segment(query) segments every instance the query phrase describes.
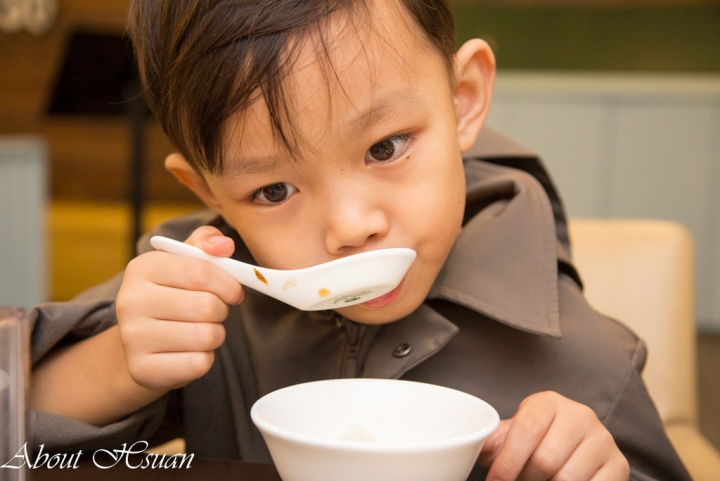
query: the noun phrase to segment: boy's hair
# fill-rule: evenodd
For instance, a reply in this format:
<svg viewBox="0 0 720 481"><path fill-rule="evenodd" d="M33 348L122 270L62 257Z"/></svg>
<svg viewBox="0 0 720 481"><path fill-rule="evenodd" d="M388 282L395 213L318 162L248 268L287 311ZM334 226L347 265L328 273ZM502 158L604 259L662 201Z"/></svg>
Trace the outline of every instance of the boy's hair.
<svg viewBox="0 0 720 481"><path fill-rule="evenodd" d="M296 131L283 86L283 80L288 74L297 55L298 40L313 31L319 32L319 51L327 56L329 47L322 35L323 22L333 13L342 12L350 17L356 11L370 12L369 0L134 0L130 10L129 31L134 45L148 104L170 139L196 170L217 173L222 172L222 131L224 122L234 114L245 111L257 98L255 93L260 92L268 107L274 136L292 156L297 152L298 141L292 133ZM451 73L455 44L454 24L447 0L396 0L418 26L432 46L440 52Z"/></svg>

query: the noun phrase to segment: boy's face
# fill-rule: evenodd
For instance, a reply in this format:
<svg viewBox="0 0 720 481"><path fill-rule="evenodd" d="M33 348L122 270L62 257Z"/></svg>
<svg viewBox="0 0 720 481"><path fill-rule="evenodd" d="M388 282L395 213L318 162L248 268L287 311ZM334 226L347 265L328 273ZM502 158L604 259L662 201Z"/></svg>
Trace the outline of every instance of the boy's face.
<svg viewBox="0 0 720 481"><path fill-rule="evenodd" d="M202 192L195 191L236 229L259 264L274 269L303 268L365 251L394 247L408 247L417 251L417 258L400 285L384 297L365 303L337 310L345 316L361 323L386 323L408 315L423 302L460 232L465 200L465 184L461 155L481 127L487 107L473 123L462 119L473 109L467 105L472 95L460 79L453 83L442 57L423 37L420 31L404 13L379 1L372 9L373 27L360 30L347 29L343 19L330 19L330 58L334 71L328 71L328 62L318 61L312 37L304 40L299 58L286 82L301 140L299 160L290 159L273 136L266 104L261 100L226 124L223 174L204 176ZM489 103L489 92L482 93L482 103Z"/></svg>

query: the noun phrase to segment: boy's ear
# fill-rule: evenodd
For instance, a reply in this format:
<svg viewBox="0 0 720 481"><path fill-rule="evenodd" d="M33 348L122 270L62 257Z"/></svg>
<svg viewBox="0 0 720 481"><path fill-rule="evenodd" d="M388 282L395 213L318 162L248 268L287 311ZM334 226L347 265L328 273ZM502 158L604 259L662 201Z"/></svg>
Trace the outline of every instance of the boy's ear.
<svg viewBox="0 0 720 481"><path fill-rule="evenodd" d="M455 109L460 150L464 152L471 148L487 117L491 102L496 69L496 64L494 55L488 44L484 40L474 39L463 44L455 55L454 72L455 76L454 93Z"/></svg>
<svg viewBox="0 0 720 481"><path fill-rule="evenodd" d="M192 191L211 209L219 213L222 213L220 204L206 181L187 161L180 153L173 153L168 156L165 161L165 168L174 175L176 179Z"/></svg>

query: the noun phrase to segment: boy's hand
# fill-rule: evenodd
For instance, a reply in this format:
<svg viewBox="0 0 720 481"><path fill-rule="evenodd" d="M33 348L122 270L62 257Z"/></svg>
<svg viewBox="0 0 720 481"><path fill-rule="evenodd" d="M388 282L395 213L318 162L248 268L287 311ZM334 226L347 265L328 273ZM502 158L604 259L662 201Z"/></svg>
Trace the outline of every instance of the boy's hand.
<svg viewBox="0 0 720 481"><path fill-rule="evenodd" d="M529 396L521 403L518 411L512 419L501 421L499 426L486 442L478 459L478 463L489 469L486 480L563 480L584 481L627 480L629 476L629 464L619 450L610 434L591 409L553 392L544 392Z"/></svg>
<svg viewBox="0 0 720 481"><path fill-rule="evenodd" d="M181 387L208 372L214 361L214 350L224 342L225 330L222 324L228 314L228 306L242 302L243 290L239 283L221 269L206 261L170 254L158 250L139 255L128 264L116 303L116 308L120 334L129 373L136 383L149 389L166 390ZM233 241L214 227L205 226L197 229L185 242L200 248L211 255L230 256L234 250Z"/></svg>

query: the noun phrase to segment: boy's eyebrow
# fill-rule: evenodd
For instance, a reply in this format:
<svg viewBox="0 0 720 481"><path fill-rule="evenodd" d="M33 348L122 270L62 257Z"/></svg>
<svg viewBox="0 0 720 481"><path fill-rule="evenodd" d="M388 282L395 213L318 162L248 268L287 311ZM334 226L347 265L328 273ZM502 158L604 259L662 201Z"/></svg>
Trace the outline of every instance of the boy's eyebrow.
<svg viewBox="0 0 720 481"><path fill-rule="evenodd" d="M353 119L349 122L351 130L362 130L367 129L370 125L375 124L389 117L393 117L398 116L409 108L415 107L414 96L404 89L390 92L386 92L378 101L371 103L369 108L363 112L361 112Z"/></svg>
<svg viewBox="0 0 720 481"><path fill-rule="evenodd" d="M226 175L237 176L259 174L274 170L278 166L289 161L287 157L278 152L268 152L266 156L264 152L255 152L248 155L243 155L240 149L234 150L224 154L223 170Z"/></svg>
<svg viewBox="0 0 720 481"><path fill-rule="evenodd" d="M236 175L249 175L261 173L274 169L278 162L283 162L273 155L269 157L248 157L238 158L236 162L232 162L230 166L227 167L227 171L231 174Z"/></svg>

